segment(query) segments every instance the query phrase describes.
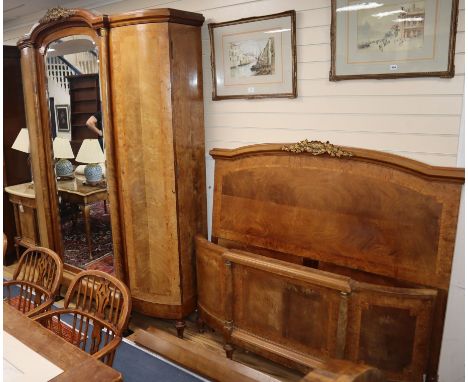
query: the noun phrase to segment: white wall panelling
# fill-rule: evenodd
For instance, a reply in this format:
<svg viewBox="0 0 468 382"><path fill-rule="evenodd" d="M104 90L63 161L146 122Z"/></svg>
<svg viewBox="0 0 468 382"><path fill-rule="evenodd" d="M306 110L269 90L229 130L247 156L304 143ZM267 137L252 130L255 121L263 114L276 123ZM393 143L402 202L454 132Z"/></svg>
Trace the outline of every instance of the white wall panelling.
<svg viewBox="0 0 468 382"><path fill-rule="evenodd" d="M465 0L460 0L460 7L455 60L456 76L452 79L426 78L387 80L357 80L334 83L327 80L330 67L330 0L156 0L108 1L103 5L98 5L88 0L77 0L66 5L89 4L88 9L109 14L146 8L167 7L203 13L207 21L202 29L203 65L205 103L206 144L207 152L213 147L231 147L262 142L294 142L305 138L327 140L342 145L362 147L386 151L419 160L434 165L455 166L457 161L464 88L465 58ZM211 86L210 51L207 23L281 12L290 9L297 10L298 99L235 100L211 101ZM458 289L450 295L447 321L452 327L452 332L445 337L441 361L441 382L454 382L463 377L463 336L452 333L463 333L463 321L457 320L457 306L463 305L464 290ZM38 13L35 17L30 16L5 24L4 43L12 45L43 15ZM214 166L211 158L207 155L208 216L211 216L212 191ZM459 263L464 251L458 244L454 262ZM460 222L460 229L464 230L464 218Z"/></svg>

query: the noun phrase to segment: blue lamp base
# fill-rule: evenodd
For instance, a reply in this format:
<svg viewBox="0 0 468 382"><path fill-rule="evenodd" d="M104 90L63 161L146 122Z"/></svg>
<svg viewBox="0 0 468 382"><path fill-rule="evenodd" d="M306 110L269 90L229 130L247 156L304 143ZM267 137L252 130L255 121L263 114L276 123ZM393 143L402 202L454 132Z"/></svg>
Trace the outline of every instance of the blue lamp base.
<svg viewBox="0 0 468 382"><path fill-rule="evenodd" d="M102 179L103 174L101 166L98 164L87 164L84 170L84 174L86 179L86 183L92 185L99 183Z"/></svg>
<svg viewBox="0 0 468 382"><path fill-rule="evenodd" d="M73 176L73 166L71 162L69 160L65 159L59 159L56 164L55 169L56 167L56 176L61 177L68 177Z"/></svg>

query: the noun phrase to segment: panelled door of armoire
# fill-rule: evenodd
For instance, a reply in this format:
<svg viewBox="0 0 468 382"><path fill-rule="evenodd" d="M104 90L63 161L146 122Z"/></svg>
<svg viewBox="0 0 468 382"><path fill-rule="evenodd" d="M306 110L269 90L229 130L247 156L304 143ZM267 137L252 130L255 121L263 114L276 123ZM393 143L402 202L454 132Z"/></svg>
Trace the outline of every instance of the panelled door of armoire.
<svg viewBox="0 0 468 382"><path fill-rule="evenodd" d="M127 266L127 280L132 293L134 309L153 316L180 319L196 308L196 292L194 272L194 237L196 233L206 233L206 209L201 48L200 26L204 20L201 15L183 13L177 22L157 22L121 21L111 18L110 45L110 59L113 117L118 167L117 177L121 186L120 195Z"/></svg>

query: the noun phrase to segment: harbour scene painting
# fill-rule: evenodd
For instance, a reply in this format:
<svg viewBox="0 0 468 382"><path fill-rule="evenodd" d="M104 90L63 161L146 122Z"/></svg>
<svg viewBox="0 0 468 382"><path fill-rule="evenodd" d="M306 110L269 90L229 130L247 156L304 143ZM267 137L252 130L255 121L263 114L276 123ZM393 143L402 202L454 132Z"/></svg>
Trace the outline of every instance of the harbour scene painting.
<svg viewBox="0 0 468 382"><path fill-rule="evenodd" d="M264 38L262 35L262 38L256 39L229 42L228 48L229 50L229 55L230 75L232 80L255 76L275 75L275 41L273 37L268 37Z"/></svg>
<svg viewBox="0 0 468 382"><path fill-rule="evenodd" d="M401 2L396 5L389 5L371 9L367 9L358 11L357 22L357 49L363 51L371 51L377 53L382 53L411 51L424 48L425 3L425 0L415 1Z"/></svg>
<svg viewBox="0 0 468 382"><path fill-rule="evenodd" d="M329 79L333 81L376 78L381 79L417 77L431 77L452 78L455 74L456 28L458 13L458 0L383 0L372 2L364 2L360 0L332 0L331 41L332 58Z"/></svg>

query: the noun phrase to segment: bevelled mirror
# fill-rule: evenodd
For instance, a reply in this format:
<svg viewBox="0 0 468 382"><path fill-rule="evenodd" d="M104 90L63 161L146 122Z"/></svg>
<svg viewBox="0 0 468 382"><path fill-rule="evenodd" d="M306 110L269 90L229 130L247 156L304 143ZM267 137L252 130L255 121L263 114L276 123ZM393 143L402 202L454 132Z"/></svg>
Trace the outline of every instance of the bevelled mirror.
<svg viewBox="0 0 468 382"><path fill-rule="evenodd" d="M61 239L64 263L74 268L101 270L113 274L113 254L112 235L106 177L105 154L106 147L103 135L105 124L102 115L99 70L99 49L94 40L86 35L73 35L57 39L49 44L44 56L44 63L46 83L46 97L48 101L50 135L52 142L55 178L57 188Z"/></svg>

